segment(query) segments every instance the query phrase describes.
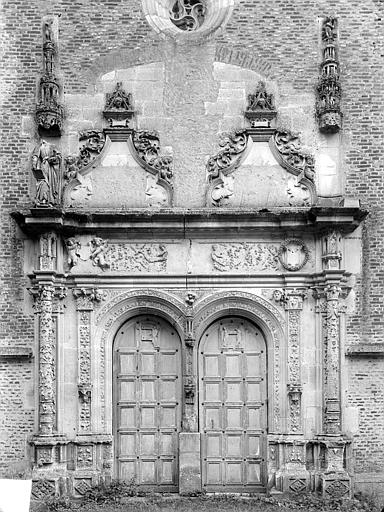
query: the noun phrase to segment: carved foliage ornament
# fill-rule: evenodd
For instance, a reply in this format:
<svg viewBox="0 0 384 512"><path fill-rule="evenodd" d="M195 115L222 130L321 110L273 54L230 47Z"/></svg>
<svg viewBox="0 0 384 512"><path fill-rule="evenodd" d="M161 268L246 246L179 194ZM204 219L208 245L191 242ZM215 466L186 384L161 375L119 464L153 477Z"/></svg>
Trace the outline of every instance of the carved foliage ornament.
<svg viewBox="0 0 384 512"><path fill-rule="evenodd" d="M339 64L337 54L337 18L327 17L322 20L321 33L323 59L320 68L320 74L317 89L318 96L316 104L316 112L319 124L320 131L326 133L334 133L340 131L342 120L342 114L340 109L341 91L339 76Z"/></svg>
<svg viewBox="0 0 384 512"><path fill-rule="evenodd" d="M64 111L59 99L60 92L60 88L58 80L55 75L57 49L57 45L55 41L53 27L54 19L46 19L43 24L43 74L39 82L38 100L36 108L36 119L38 127L40 133L51 136L60 136L62 129L64 115Z"/></svg>
<svg viewBox="0 0 384 512"><path fill-rule="evenodd" d="M172 0L172 6L169 12L172 23L178 28L185 31L193 31L198 29L203 24L206 12L206 2L203 0Z"/></svg>
<svg viewBox="0 0 384 512"><path fill-rule="evenodd" d="M172 156L160 156L160 141L157 132L153 131L134 131L132 138L133 145L141 164L144 164L144 168L152 174L158 176L159 180L163 180L169 186L173 187L172 180L173 176L172 163Z"/></svg>
<svg viewBox="0 0 384 512"><path fill-rule="evenodd" d="M212 249L211 256L213 265L215 269L224 272L233 270L252 271L275 270L279 270L278 247L272 244L264 244L246 243L238 243L226 244L222 243L212 245Z"/></svg>
<svg viewBox="0 0 384 512"><path fill-rule="evenodd" d="M315 172L313 156L303 151L300 140L297 134L294 134L287 130L277 130L270 140L270 147L272 152L279 163L289 172L299 177L299 183L304 177L313 182Z"/></svg>
<svg viewBox="0 0 384 512"><path fill-rule="evenodd" d="M209 158L207 165L207 172L210 185L208 192L208 203L214 206L222 206L229 197L233 195L233 176L228 175L238 167L242 159L244 152L247 148L248 138L247 134L245 130L241 130L225 136L220 143L222 150L215 155Z"/></svg>

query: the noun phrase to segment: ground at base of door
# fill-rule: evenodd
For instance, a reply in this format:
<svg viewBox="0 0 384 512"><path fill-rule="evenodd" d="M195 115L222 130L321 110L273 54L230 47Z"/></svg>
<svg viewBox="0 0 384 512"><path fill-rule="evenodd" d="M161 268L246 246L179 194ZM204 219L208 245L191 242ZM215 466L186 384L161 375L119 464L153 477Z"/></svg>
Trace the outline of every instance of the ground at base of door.
<svg viewBox="0 0 384 512"><path fill-rule="evenodd" d="M349 500L325 500L313 494L296 497L283 496L277 497L232 495L188 497L184 497L176 495L167 496L153 495L145 497L121 498L118 502L98 503L93 502L82 503L78 501L70 501L61 499L51 500L45 503L32 503L30 512L161 512L287 512L291 511L312 512L380 512L384 503L375 503L374 499L366 497Z"/></svg>

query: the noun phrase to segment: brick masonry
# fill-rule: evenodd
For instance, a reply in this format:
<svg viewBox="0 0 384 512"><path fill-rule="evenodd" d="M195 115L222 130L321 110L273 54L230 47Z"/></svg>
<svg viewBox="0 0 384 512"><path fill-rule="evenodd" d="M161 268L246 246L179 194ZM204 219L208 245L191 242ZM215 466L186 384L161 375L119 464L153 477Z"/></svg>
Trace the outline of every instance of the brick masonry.
<svg viewBox="0 0 384 512"><path fill-rule="evenodd" d="M382 90L384 51L382 25L384 14L382 2L349 0L322 1L294 0L259 2L244 0L237 3L226 29L208 43L205 58L250 68L276 82L284 100L284 91L298 91L302 94L313 95L318 73L319 52L318 16L333 15L339 17L341 77L343 90L343 130L340 136L342 150L341 165L346 195L358 197L371 213L363 229L363 266L361 276L357 276L356 310L348 319L347 342L383 342L384 326L383 279L384 253L383 163L384 101ZM28 282L23 273L23 245L20 234L9 215L12 210L28 202L31 183L29 164L31 152L37 141L34 123L29 121L34 111L37 80L41 69L41 19L45 14L59 15L60 66L66 94L94 93L98 77L115 69L156 62L172 57L172 45L167 46L145 21L139 0L51 1L3 0L1 36L2 66L0 89L2 103L1 130L2 165L0 202L1 278L0 338L2 345L30 346L33 342L33 317L25 305L24 292ZM182 147L189 149L177 164L187 172L189 158L197 154L196 164L201 166L204 158L217 143L217 126L213 128L209 114L200 124L203 129L196 133L197 124L186 122L183 97L180 88L183 80L191 80L190 97L187 109L189 119L201 116L201 94L215 84L209 72L196 81L192 80L196 72L205 68L198 47L185 47L184 55L173 56L163 95L164 109L176 122L163 128L165 143L172 142L175 153L182 155ZM381 360L359 359L349 364L348 404L359 409L360 431L355 443L356 472L384 471L384 401L380 387L384 367ZM30 362L4 364L1 374L1 465L4 474L26 457L25 436L34 429L33 401L25 408L22 385L31 388L34 380ZM300 118L313 116L313 107L298 105L298 116L290 121L300 129ZM201 178L188 181L196 190L203 184ZM308 141L321 141L307 132Z"/></svg>

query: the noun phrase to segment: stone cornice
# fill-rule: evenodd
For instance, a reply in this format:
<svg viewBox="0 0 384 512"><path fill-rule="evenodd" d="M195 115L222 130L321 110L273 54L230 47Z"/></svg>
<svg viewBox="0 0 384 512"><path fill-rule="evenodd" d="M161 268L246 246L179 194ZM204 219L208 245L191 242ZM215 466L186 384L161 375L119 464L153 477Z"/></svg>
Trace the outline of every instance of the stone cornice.
<svg viewBox="0 0 384 512"><path fill-rule="evenodd" d="M127 237L127 231L130 237L147 237L172 236L172 238L184 238L198 236L204 238L220 237L229 238L241 235L259 235L266 232L278 234L282 232L321 233L328 229L336 229L344 234L352 233L369 212L357 206L316 206L308 208L281 208L236 210L227 208L199 208L193 209L177 208L161 209L161 211L151 211L147 209L111 210L104 209L94 210L63 210L52 208L35 208L15 211L11 214L23 231L28 235L35 236L48 230L53 230L67 237L76 234L91 234L96 232L101 236Z"/></svg>

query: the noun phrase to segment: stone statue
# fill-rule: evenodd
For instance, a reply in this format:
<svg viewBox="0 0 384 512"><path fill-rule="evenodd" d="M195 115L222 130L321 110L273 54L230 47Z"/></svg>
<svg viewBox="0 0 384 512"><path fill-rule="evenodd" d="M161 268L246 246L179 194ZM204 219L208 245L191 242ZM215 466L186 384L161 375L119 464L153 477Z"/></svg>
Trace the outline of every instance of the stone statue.
<svg viewBox="0 0 384 512"><path fill-rule="evenodd" d="M93 262L93 266L99 266L103 271L111 266L107 261L104 252L107 246L107 242L99 237L94 237L89 243L91 252L90 254L90 258Z"/></svg>
<svg viewBox="0 0 384 512"><path fill-rule="evenodd" d="M42 206L47 207L60 205L61 199L63 178L62 167L62 157L54 145L42 140L40 144L34 151L32 158L32 171L37 182L36 187L36 194L34 202L36 206Z"/></svg>

